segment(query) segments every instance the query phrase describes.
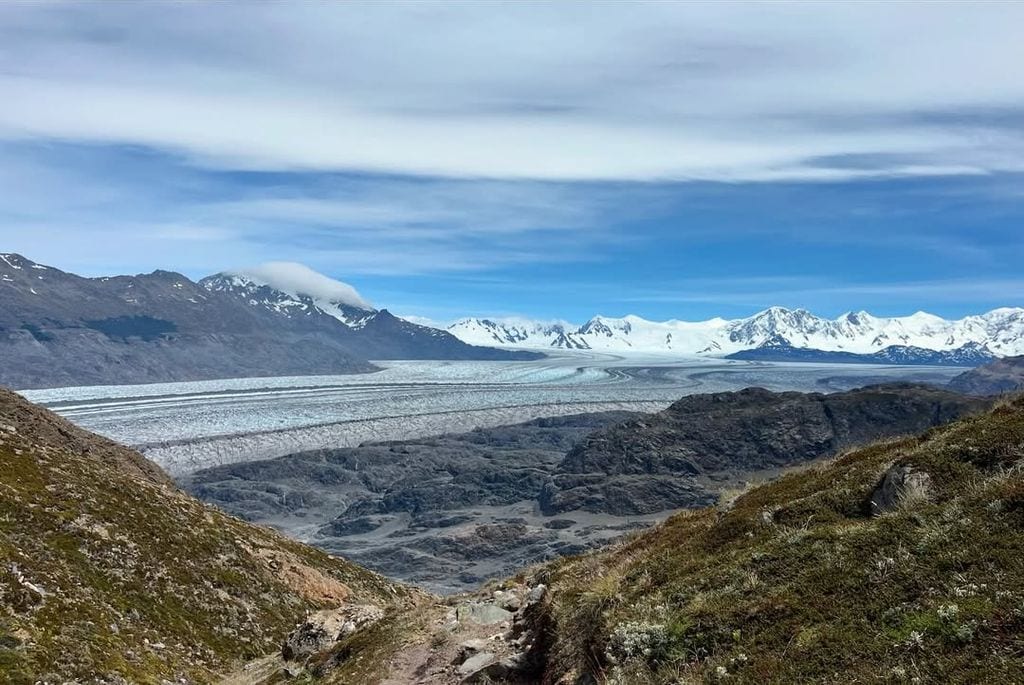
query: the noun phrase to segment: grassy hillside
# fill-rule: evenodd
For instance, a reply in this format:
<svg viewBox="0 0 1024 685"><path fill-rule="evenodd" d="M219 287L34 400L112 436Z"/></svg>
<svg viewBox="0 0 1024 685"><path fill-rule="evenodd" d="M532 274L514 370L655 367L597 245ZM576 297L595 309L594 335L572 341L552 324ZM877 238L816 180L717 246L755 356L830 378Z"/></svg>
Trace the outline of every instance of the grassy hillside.
<svg viewBox="0 0 1024 685"><path fill-rule="evenodd" d="M359 567L225 515L175 490L156 468L132 452L103 439L69 427L66 422L6 391L0 393L0 683L31 683L41 679L53 681L156 683L166 680L206 683L243 661L278 650L284 637L310 610L338 606L346 602L372 604L391 610L414 602L411 592Z"/></svg>
<svg viewBox="0 0 1024 685"><path fill-rule="evenodd" d="M177 491L147 465L98 437L76 433L57 418L7 393L0 397L0 682L207 683L231 671L233 684L281 682L283 658L270 656L243 672L241 662L278 653L288 632L313 609L365 604L384 609L382 619L286 664L299 683L377 683L545 682L562 683L1024 682L1024 399L1005 401L992 410L913 437L882 442L749 490L727 504L685 513L606 550L541 565L473 594L444 600L426 597L338 559L220 513Z"/></svg>
<svg viewBox="0 0 1024 685"><path fill-rule="evenodd" d="M1017 399L982 415L938 428L919 437L881 443L748 491L728 506L685 513L612 549L543 566L518 579L549 584L547 682L574 682L589 675L603 682L639 683L712 682L1024 682L1024 418L1024 400ZM893 466L909 466L917 475L894 511L873 516L869 500L884 474Z"/></svg>

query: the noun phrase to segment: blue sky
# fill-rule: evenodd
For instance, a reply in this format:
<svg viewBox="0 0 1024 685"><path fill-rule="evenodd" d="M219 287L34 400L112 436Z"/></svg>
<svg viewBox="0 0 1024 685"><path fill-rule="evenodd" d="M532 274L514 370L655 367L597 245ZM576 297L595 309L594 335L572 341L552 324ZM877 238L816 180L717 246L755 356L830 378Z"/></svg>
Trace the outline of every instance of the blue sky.
<svg viewBox="0 0 1024 685"><path fill-rule="evenodd" d="M441 321L465 315L519 315L580 321L594 314L693 319L742 316L776 303L832 316L857 308L888 316L923 309L952 317L1024 302L1024 87L1016 66L1024 62L1024 6L1008 3L844 3L458 4L153 4L5 3L0 16L0 248L87 275L174 269L193 277L272 260L298 261L354 285L376 305Z"/></svg>

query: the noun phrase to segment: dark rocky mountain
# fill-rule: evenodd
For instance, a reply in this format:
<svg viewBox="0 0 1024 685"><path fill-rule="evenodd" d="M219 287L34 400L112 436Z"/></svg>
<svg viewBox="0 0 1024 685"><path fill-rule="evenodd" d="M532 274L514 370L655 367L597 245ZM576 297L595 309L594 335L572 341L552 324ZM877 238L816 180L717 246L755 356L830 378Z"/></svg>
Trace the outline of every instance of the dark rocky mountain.
<svg viewBox="0 0 1024 685"><path fill-rule="evenodd" d="M663 412L652 415L615 413L541 419L513 426L476 430L466 434L307 452L265 461L235 464L192 473L182 483L192 494L245 518L295 532L311 542L384 573L450 592L547 557L574 553L661 518L670 510L711 505L721 491L754 477L776 476L780 469L827 456L876 439L920 431L988 407L990 401L923 386L891 385L833 394L775 393L760 389L685 397Z"/></svg>
<svg viewBox="0 0 1024 685"><path fill-rule="evenodd" d="M1000 359L961 374L950 381L948 387L955 391L973 395L996 395L1024 391L1024 356L1017 356Z"/></svg>
<svg viewBox="0 0 1024 685"><path fill-rule="evenodd" d="M353 290L348 300L319 293L315 295L303 291L294 283L278 286L244 273L225 273L203 278L198 284L209 291L232 297L255 309L299 323L314 322L329 328L357 355L371 360L416 359L530 360L543 357L542 353L505 350L467 344L446 331L415 324L395 316L386 309L377 309L362 301ZM325 279L302 265L286 264L308 278ZM315 282L308 290L318 290Z"/></svg>
<svg viewBox="0 0 1024 685"><path fill-rule="evenodd" d="M892 345L876 352L865 354L837 351L831 351L791 346L785 340L771 342L753 349L739 351L725 356L726 359L757 361L877 364L888 364L918 366L977 366L991 361L996 358L985 346L977 343L967 343L960 347L952 350L932 350L914 346Z"/></svg>
<svg viewBox="0 0 1024 685"><path fill-rule="evenodd" d="M554 514L581 508L590 510L649 511L651 507L685 506L690 493L677 496L674 490L680 476L702 482L726 479L744 472L785 467L818 459L885 437L916 433L986 408L990 402L926 386L893 383L832 394L787 392L777 393L759 388L685 397L658 414L633 419L587 436L569 451L539 502L545 513Z"/></svg>
<svg viewBox="0 0 1024 685"><path fill-rule="evenodd" d="M526 354L470 346L441 331L411 324L380 311L355 328L314 307L301 317L192 281L180 274L161 270L145 275L86 278L35 263L15 253L0 256L0 354L5 362L0 368L0 383L19 388L192 380L227 377L358 373L376 370L368 358L516 359Z"/></svg>

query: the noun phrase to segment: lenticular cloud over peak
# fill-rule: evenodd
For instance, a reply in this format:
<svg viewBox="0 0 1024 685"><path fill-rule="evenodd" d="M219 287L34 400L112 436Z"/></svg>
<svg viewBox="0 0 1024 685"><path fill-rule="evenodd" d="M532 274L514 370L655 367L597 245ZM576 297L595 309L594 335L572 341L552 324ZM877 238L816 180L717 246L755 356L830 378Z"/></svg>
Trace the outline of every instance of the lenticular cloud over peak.
<svg viewBox="0 0 1024 685"><path fill-rule="evenodd" d="M367 309L373 309L372 305L351 285L326 276L300 263L283 261L271 261L253 267L231 270L225 273L245 278L290 294L310 296L314 299L330 301Z"/></svg>

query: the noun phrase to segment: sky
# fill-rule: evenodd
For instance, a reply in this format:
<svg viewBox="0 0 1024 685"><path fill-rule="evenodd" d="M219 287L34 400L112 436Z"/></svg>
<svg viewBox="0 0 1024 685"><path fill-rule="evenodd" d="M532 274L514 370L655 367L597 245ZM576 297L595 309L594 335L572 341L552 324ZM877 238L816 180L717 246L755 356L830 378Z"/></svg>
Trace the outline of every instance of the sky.
<svg viewBox="0 0 1024 685"><path fill-rule="evenodd" d="M804 307L827 317L858 309L885 316L924 310L952 318L1024 301L1024 3L945 2L367 3L8 2L0 6L0 249L88 276L172 269L193 278L271 261L298 262L352 285L374 305L438 321L481 315L569 320L633 314L656 320L746 316L771 305Z"/></svg>

